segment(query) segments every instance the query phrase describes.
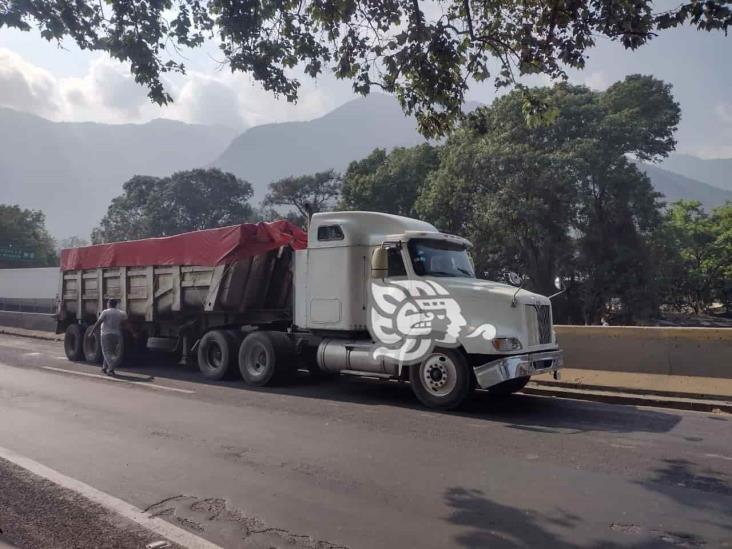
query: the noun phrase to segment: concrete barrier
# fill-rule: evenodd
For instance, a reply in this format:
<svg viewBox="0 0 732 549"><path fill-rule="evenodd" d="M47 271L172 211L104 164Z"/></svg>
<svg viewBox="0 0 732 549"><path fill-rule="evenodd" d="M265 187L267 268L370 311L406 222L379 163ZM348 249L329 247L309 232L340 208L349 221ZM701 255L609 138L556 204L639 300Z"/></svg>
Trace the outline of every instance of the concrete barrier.
<svg viewBox="0 0 732 549"><path fill-rule="evenodd" d="M619 327L579 326L556 326L558 342L565 352L565 366L570 369L647 374L732 379L732 329L718 328Z"/></svg>
<svg viewBox="0 0 732 549"><path fill-rule="evenodd" d="M560 382L547 375L535 376L532 380L543 384L560 385L597 389L607 388L620 391L693 397L706 397L713 396L725 399L732 399L732 329L712 328L618 327L578 326L556 326L557 338L565 353L565 368Z"/></svg>
<svg viewBox="0 0 732 549"><path fill-rule="evenodd" d="M56 328L56 321L51 314L19 312L0 311L0 326L4 326L44 332L55 332Z"/></svg>

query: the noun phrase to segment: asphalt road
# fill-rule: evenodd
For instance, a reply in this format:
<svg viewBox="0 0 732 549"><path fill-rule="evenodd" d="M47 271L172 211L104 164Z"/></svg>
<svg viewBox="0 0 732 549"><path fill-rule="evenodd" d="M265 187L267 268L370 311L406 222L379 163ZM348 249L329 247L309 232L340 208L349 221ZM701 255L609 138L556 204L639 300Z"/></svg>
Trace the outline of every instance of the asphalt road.
<svg viewBox="0 0 732 549"><path fill-rule="evenodd" d="M420 408L406 384L345 378L318 384L306 377L286 388L249 390L239 382L203 383L196 373L156 357L134 369L124 368L119 381L94 377L99 368L67 362L58 343L0 335L0 445L170 521L224 547L402 548L407 547L732 547L732 416L616 405L520 394L496 403L480 392L461 413L437 413ZM96 547L115 546L102 538ZM23 506L15 506L14 513L22 518Z"/></svg>

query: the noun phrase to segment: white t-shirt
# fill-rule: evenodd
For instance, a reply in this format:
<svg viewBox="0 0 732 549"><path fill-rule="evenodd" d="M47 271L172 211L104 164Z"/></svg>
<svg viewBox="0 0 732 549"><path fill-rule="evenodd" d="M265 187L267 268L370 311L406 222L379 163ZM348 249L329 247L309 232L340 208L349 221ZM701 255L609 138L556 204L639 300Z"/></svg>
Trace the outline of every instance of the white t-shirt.
<svg viewBox="0 0 732 549"><path fill-rule="evenodd" d="M127 314L124 312L116 308L108 308L102 312L99 318L101 322L101 335L110 334L121 334L121 322L127 319Z"/></svg>

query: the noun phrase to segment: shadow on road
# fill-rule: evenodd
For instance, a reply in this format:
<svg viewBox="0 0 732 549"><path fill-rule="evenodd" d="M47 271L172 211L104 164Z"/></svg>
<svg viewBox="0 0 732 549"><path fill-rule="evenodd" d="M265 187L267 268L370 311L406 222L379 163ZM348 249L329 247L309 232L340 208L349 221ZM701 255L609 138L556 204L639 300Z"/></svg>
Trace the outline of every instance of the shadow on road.
<svg viewBox="0 0 732 549"><path fill-rule="evenodd" d="M113 376L114 378L126 381L141 383L148 383L153 382L155 378L149 375L142 376L138 375L126 375L119 372L115 372Z"/></svg>
<svg viewBox="0 0 732 549"><path fill-rule="evenodd" d="M652 477L639 483L647 489L664 495L683 505L697 509L702 509L732 516L732 479L726 474L708 467L703 467L683 459L665 459L662 466L655 469ZM732 524L726 524L725 528L732 531Z"/></svg>
<svg viewBox="0 0 732 549"><path fill-rule="evenodd" d="M466 527L466 531L456 536L454 541L461 546L474 548L479 547L500 548L511 547L576 547L542 527L541 522L555 522L563 528L570 529L581 520L575 515L560 511L559 516L552 518L501 504L488 499L482 490L454 487L448 489L444 496L445 502L451 508L451 513L447 519L450 523Z"/></svg>
<svg viewBox="0 0 732 549"><path fill-rule="evenodd" d="M681 421L681 416L673 413L630 406L521 394L502 399L496 399L484 391L476 391L471 400L459 411L449 413L487 421L506 423L510 428L550 434L568 434L595 431L619 433L640 432L664 433L673 429ZM151 355L136 364L123 367L126 372L145 374L149 376L194 382L207 385L224 386L257 393L279 394L302 398L318 399L372 406L388 406L408 408L431 414L437 413L425 409L417 401L407 383L343 376L318 381L304 372L288 385L279 387L255 388L246 387L241 380L213 381L203 379L196 367L178 365L171 359L164 356Z"/></svg>
<svg viewBox="0 0 732 549"><path fill-rule="evenodd" d="M484 547L492 549L513 548L573 548L608 549L622 546L637 549L680 547L691 549L700 549L710 546L702 537L683 531L668 531L650 526L643 526L613 522L607 525L607 530L599 529L593 532L594 540L579 539L575 531L582 522L582 517L565 511L559 508L551 514L516 508L493 501L481 490L453 487L445 491L444 499L451 512L447 519L450 523L463 527L463 531L452 539L458 545L471 548Z"/></svg>

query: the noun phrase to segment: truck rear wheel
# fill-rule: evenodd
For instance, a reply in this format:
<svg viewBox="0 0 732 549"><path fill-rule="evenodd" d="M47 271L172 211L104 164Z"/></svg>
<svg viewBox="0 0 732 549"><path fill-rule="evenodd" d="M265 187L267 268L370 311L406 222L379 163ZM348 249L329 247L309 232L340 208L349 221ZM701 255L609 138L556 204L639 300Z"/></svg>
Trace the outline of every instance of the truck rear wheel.
<svg viewBox="0 0 732 549"><path fill-rule="evenodd" d="M473 375L465 358L459 351L452 349L436 349L421 363L409 366L410 382L413 391L422 404L433 409L447 410L459 407L470 395L474 388Z"/></svg>
<svg viewBox="0 0 732 549"><path fill-rule="evenodd" d="M198 363L199 369L205 378L213 380L220 380L226 378L232 368L232 360L233 356L230 336L223 331L219 330L214 330L206 333L201 339L198 346Z"/></svg>
<svg viewBox="0 0 732 549"><path fill-rule="evenodd" d="M294 373L297 366L294 346L291 340L284 334L277 332L256 331L249 334L245 337L238 354L240 372L246 384L259 387L287 381Z"/></svg>
<svg viewBox="0 0 732 549"><path fill-rule="evenodd" d="M523 376L525 377L514 378L491 387L488 389L488 393L492 396L497 397L506 397L523 389L530 380L530 376Z"/></svg>
<svg viewBox="0 0 732 549"><path fill-rule="evenodd" d="M80 361L83 357L83 339L85 330L83 326L75 323L69 325L66 329L64 339L64 350L69 361Z"/></svg>
<svg viewBox="0 0 732 549"><path fill-rule="evenodd" d="M99 332L95 330L93 325L87 328L84 333L83 344L83 354L86 361L94 364L98 364L102 363L103 359L101 344L101 338Z"/></svg>

